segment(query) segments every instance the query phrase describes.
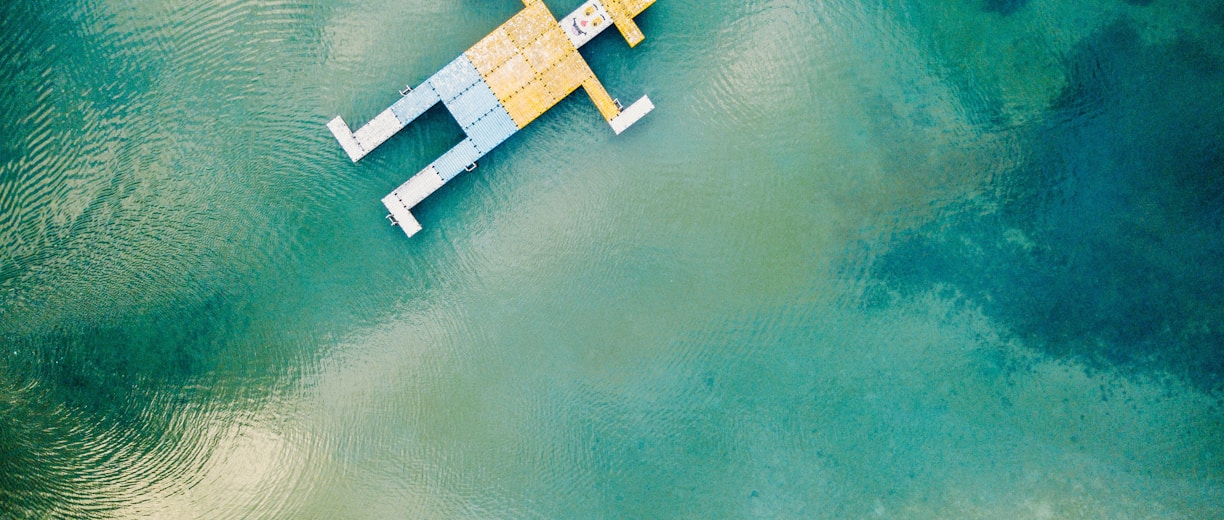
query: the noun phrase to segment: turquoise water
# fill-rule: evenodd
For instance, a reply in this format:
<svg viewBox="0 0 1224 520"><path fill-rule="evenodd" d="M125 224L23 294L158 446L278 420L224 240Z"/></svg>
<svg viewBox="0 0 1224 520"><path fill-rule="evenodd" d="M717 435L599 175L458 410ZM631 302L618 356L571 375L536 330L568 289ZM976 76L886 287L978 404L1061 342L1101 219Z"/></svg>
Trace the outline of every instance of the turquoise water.
<svg viewBox="0 0 1224 520"><path fill-rule="evenodd" d="M581 94L566 100L417 208L425 231L410 240L386 223L378 199L459 139L458 129L438 110L353 166L323 125L334 115L363 122L521 8L518 1L15 2L0 4L0 458L0 518L1221 518L1224 509L1224 43L1224 2L1020 0L660 2L637 19L648 39L632 50L610 32L582 50L614 97L650 96L658 109L618 137ZM579 4L549 0L555 14Z"/></svg>

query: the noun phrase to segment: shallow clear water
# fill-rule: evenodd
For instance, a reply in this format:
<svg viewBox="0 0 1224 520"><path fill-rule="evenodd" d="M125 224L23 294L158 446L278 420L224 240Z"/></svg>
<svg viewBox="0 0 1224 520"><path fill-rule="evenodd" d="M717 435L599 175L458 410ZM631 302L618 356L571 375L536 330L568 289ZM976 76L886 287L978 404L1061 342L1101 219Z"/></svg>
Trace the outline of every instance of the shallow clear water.
<svg viewBox="0 0 1224 520"><path fill-rule="evenodd" d="M649 94L659 108L625 134L615 137L581 93L565 101L418 208L424 232L409 240L385 222L379 199L459 138L444 112L435 111L354 166L323 126L334 115L363 122L522 7L519 2L268 2L4 2L0 12L0 517L402 518L1214 518L1224 510L1224 145L1224 3L1031 0L660 2L638 18L648 40L631 50L611 31L583 49L594 70L621 100ZM555 14L574 6L549 0Z"/></svg>

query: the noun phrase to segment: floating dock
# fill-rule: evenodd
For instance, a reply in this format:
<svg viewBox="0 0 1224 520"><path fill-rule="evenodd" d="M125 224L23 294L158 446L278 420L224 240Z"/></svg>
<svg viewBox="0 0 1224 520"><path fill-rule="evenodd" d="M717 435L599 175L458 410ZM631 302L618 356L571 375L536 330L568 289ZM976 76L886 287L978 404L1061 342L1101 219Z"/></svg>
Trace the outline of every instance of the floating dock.
<svg viewBox="0 0 1224 520"><path fill-rule="evenodd" d="M577 49L611 26L616 26L631 48L645 38L633 19L656 0L589 0L561 20L556 19L541 0L524 0L525 8L415 88L401 92L403 97L354 132L339 115L326 124L350 159L355 163L441 101L466 134L463 140L382 199L393 221L410 237L422 228L409 210L460 173L474 169L477 160L581 86L617 135L655 108L646 95L625 108L609 95Z"/></svg>

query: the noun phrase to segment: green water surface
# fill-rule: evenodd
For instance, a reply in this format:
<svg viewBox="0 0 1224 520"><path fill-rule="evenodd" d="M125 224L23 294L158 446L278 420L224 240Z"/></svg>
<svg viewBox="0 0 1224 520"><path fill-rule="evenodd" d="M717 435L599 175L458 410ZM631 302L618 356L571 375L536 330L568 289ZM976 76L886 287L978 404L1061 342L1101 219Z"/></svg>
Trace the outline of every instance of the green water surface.
<svg viewBox="0 0 1224 520"><path fill-rule="evenodd" d="M446 111L434 110L354 166L323 125L338 113L356 126L394 102L402 85L418 83L521 8L519 1L11 1L0 8L0 518L1224 518L1224 3L1122 0L775 0L732 2L661 0L637 19L648 39L632 50L611 30L582 51L611 93L625 101L649 94L658 109L617 137L582 94L571 96L414 210L425 230L410 240L386 222L379 199L460 139ZM547 1L559 16L579 2Z"/></svg>

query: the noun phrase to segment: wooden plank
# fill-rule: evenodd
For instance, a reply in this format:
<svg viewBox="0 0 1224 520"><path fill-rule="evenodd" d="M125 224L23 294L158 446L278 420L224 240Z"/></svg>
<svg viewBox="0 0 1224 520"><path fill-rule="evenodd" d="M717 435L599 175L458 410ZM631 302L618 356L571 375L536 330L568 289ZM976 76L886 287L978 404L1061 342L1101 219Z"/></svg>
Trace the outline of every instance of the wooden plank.
<svg viewBox="0 0 1224 520"><path fill-rule="evenodd" d="M572 43L565 35L564 31L558 25L554 25L534 41L523 49L522 54L535 71L542 74L562 59L569 53L577 50Z"/></svg>
<svg viewBox="0 0 1224 520"><path fill-rule="evenodd" d="M655 0L618 0L623 6L626 12L630 16L636 16L655 3Z"/></svg>
<svg viewBox="0 0 1224 520"><path fill-rule="evenodd" d="M481 74L486 76L516 54L517 50L513 42L503 27L499 27L471 47L465 54Z"/></svg>
<svg viewBox="0 0 1224 520"><path fill-rule="evenodd" d="M594 75L589 66L579 53L575 50L553 67L545 76L549 90L563 97L575 90Z"/></svg>
<svg viewBox="0 0 1224 520"><path fill-rule="evenodd" d="M543 2L535 2L514 16L501 26L515 44L520 49L531 43L551 25L555 25L556 21L546 7Z"/></svg>
<svg viewBox="0 0 1224 520"><path fill-rule="evenodd" d="M522 55L516 53L513 57L487 76L486 81L490 88L503 104L529 83L535 79L535 73Z"/></svg>
<svg viewBox="0 0 1224 520"><path fill-rule="evenodd" d="M603 4L611 16L616 26L628 43L630 47L634 47L639 43L644 40L644 35L633 20L633 15L625 5L619 0L603 0Z"/></svg>
<svg viewBox="0 0 1224 520"><path fill-rule="evenodd" d="M557 99L552 92L548 90L545 83L541 80L533 80L504 104L507 111L518 126L522 128L554 105Z"/></svg>
<svg viewBox="0 0 1224 520"><path fill-rule="evenodd" d="M620 112L614 101L596 77L592 74L582 85L587 94L605 119L609 121L616 117Z"/></svg>

